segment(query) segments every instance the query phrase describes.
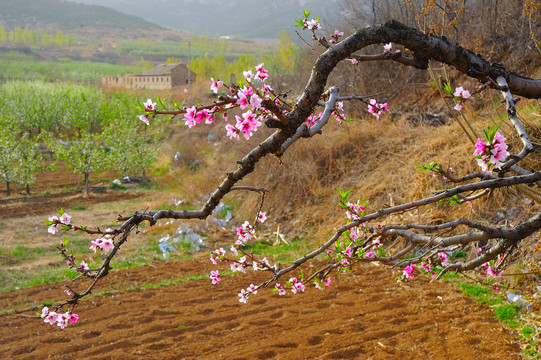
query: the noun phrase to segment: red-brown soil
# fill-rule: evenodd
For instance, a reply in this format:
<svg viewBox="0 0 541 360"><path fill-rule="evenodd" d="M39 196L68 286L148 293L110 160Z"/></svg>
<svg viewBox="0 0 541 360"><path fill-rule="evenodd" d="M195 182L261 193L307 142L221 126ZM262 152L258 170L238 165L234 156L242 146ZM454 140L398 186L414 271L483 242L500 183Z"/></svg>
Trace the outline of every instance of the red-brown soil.
<svg viewBox="0 0 541 360"><path fill-rule="evenodd" d="M450 285L442 282L432 283L420 276L400 287L390 273L377 280L385 270L384 266L364 265L350 273L341 276L325 291L309 288L306 293L281 297L269 290L260 290L246 305L239 303L236 293L251 283L265 279L266 273L250 273L246 276L226 276L220 285L211 285L210 280L187 281L173 285L127 292L119 292L86 299L75 310L80 316L79 322L63 330L45 323L34 315L36 310L0 315L0 352L3 358L28 359L139 359L409 359L520 359L520 349L513 334L499 323L489 309L465 297ZM162 280L205 274L216 267L204 259L164 263L144 268L115 271L97 289L125 289ZM1 308L24 308L42 301L61 298L63 288L61 283L0 294Z"/></svg>

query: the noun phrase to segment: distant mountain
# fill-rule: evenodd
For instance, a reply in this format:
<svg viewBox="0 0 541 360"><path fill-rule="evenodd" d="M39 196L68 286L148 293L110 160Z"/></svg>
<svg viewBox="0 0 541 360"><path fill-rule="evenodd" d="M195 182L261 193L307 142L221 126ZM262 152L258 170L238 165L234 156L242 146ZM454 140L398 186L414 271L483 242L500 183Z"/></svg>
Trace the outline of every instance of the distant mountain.
<svg viewBox="0 0 541 360"><path fill-rule="evenodd" d="M338 0L281 0L277 1L261 0L71 0L81 3L100 5L109 7L124 13L138 16L148 21L166 27L202 35L231 36L240 35L247 38L278 38L279 31L284 30L291 32L294 26L294 19L302 17L302 9L310 9L315 16L320 15L324 17L328 12L333 12Z"/></svg>
<svg viewBox="0 0 541 360"><path fill-rule="evenodd" d="M104 29L110 30L113 29L138 29L151 30L160 29L160 26L151 23L135 16L125 14L107 7L92 5L88 5L61 0L0 0L0 25L12 29L16 26L44 29L49 29L53 30L58 29L68 32L86 32L87 28L92 29L99 34Z"/></svg>

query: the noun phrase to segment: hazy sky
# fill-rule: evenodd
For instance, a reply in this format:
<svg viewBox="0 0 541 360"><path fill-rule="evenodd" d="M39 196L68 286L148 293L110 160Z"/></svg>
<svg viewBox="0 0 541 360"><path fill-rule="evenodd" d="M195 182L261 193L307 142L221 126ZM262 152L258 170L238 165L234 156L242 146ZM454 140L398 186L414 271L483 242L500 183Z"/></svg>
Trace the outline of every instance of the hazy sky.
<svg viewBox="0 0 541 360"><path fill-rule="evenodd" d="M285 30L292 33L294 29L294 19L302 16L302 9L311 9L314 15L325 17L335 6L338 0L282 0L278 1L258 0L121 0L70 0L75 2L105 6L127 14L138 16L150 22L166 27L204 35L239 35L250 38L257 37L278 38L280 30Z"/></svg>

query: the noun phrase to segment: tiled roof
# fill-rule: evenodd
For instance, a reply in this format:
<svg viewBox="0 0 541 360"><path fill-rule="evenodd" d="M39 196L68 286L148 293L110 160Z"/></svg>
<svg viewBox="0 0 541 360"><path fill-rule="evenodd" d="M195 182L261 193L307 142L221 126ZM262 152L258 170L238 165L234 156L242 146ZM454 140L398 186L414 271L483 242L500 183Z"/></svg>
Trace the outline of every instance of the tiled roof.
<svg viewBox="0 0 541 360"><path fill-rule="evenodd" d="M147 71L140 74L138 75L150 75L148 76L157 75L165 75L169 73L170 73L170 71L179 66L182 66L182 64L160 64Z"/></svg>

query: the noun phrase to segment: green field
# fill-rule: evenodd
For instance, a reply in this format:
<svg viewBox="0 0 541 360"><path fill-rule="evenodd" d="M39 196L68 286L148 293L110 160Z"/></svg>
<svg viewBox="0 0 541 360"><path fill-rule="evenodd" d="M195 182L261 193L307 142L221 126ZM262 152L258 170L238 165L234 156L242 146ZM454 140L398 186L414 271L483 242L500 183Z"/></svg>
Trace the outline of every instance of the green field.
<svg viewBox="0 0 541 360"><path fill-rule="evenodd" d="M68 61L56 62L12 59L16 56L12 55L8 55L11 59L7 59L2 55L4 59L0 59L0 81L13 80L31 80L54 81L91 82L100 81L102 76L115 75L121 75L129 73L138 73L145 69L139 65L116 65L104 63L76 61Z"/></svg>

